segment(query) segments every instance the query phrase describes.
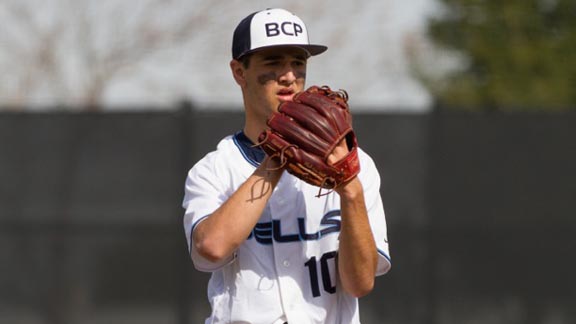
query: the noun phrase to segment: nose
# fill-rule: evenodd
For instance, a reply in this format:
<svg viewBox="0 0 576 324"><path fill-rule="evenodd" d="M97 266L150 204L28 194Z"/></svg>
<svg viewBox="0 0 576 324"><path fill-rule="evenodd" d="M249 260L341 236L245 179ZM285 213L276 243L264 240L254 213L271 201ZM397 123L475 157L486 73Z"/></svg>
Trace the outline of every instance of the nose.
<svg viewBox="0 0 576 324"><path fill-rule="evenodd" d="M279 78L278 82L282 84L287 84L287 85L291 84L296 81L297 77L296 78L296 73L292 67L286 67L279 76Z"/></svg>

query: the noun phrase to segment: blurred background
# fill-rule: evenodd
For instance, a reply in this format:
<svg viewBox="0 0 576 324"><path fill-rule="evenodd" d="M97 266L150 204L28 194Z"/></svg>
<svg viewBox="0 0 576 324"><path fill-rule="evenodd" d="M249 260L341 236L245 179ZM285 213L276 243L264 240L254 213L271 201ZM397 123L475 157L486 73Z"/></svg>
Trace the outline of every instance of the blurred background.
<svg viewBox="0 0 576 324"><path fill-rule="evenodd" d="M0 259L0 324L202 323L209 311L205 288L209 275L192 269L182 225L183 185L188 169L225 137L243 126L241 94L230 75L231 35L237 23L250 13L269 7L284 7L306 21L312 42L328 45L329 51L309 61L308 84L326 84L349 91L355 129L362 147L371 154L382 174L382 194L387 215L393 265L391 273L378 278L374 292L360 301L362 322L366 324L561 324L574 323L576 316L576 260L576 59L576 0L394 0L352 1L64 0L1 0L0 5Z"/></svg>

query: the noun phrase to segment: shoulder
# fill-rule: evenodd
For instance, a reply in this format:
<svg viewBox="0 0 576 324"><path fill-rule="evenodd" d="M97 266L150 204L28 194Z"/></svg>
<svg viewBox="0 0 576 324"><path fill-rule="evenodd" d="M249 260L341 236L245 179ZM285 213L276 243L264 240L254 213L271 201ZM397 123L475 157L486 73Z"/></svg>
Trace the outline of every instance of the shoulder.
<svg viewBox="0 0 576 324"><path fill-rule="evenodd" d="M234 158L234 149L233 136L229 135L222 139L217 145L216 149L208 153L195 163L189 171L189 178L195 178L196 176L210 174L216 174L220 172L220 170L225 170L229 160Z"/></svg>
<svg viewBox="0 0 576 324"><path fill-rule="evenodd" d="M380 174L378 170L375 162L373 158L366 152L360 148L358 148L358 153L360 164L360 172L358 176L361 181L367 190L369 188L372 190L379 190L380 185L381 181Z"/></svg>
<svg viewBox="0 0 576 324"><path fill-rule="evenodd" d="M361 167L361 171L362 173L362 169L366 169L377 172L377 168L375 163L372 157L365 151L359 147L358 148L358 155Z"/></svg>
<svg viewBox="0 0 576 324"><path fill-rule="evenodd" d="M193 165L189 172L188 177L191 180L199 179L207 177L211 178L210 182L220 182L224 183L237 182L234 180L243 178L252 173L255 167L245 156L240 147L235 135L229 135L222 139L217 145L216 149L208 153Z"/></svg>
<svg viewBox="0 0 576 324"><path fill-rule="evenodd" d="M234 146L233 141L233 136L229 135L222 139L217 145L216 149L208 153L195 163L192 169L193 169L205 166L212 166L219 161L223 160L222 158L233 154L233 150Z"/></svg>

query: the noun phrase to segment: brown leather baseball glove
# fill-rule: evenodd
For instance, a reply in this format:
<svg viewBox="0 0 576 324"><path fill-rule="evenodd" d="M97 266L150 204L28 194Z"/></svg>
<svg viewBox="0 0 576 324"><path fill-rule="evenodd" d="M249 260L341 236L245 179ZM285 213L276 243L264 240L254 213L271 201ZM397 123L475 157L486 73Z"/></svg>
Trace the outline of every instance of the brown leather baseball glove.
<svg viewBox="0 0 576 324"><path fill-rule="evenodd" d="M259 144L270 158L278 160L281 166L293 175L315 186L332 190L354 178L360 172L360 166L358 158L357 140L352 128L352 119L347 102L349 97L345 91L333 91L327 86L320 87L313 86L295 95L292 102L283 102L278 109L267 121L268 129L259 135ZM337 162L330 164L327 159L337 145L343 140L347 143L349 153Z"/></svg>

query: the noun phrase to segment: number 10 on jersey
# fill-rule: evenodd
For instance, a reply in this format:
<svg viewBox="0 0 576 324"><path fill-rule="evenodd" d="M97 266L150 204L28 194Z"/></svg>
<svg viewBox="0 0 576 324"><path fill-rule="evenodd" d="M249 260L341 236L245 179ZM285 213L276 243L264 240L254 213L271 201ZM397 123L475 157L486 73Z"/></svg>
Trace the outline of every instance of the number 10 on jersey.
<svg viewBox="0 0 576 324"><path fill-rule="evenodd" d="M336 262L335 257L336 259L337 252L335 251L324 253L318 262L315 256L310 258L304 265L308 268L309 272L310 278L311 289L313 297L318 297L321 295L320 288L320 279L321 279L324 291L333 295L336 291L335 277L334 280L331 277L329 262ZM335 265L333 268L334 269L338 268ZM320 274L318 271L320 268Z"/></svg>

